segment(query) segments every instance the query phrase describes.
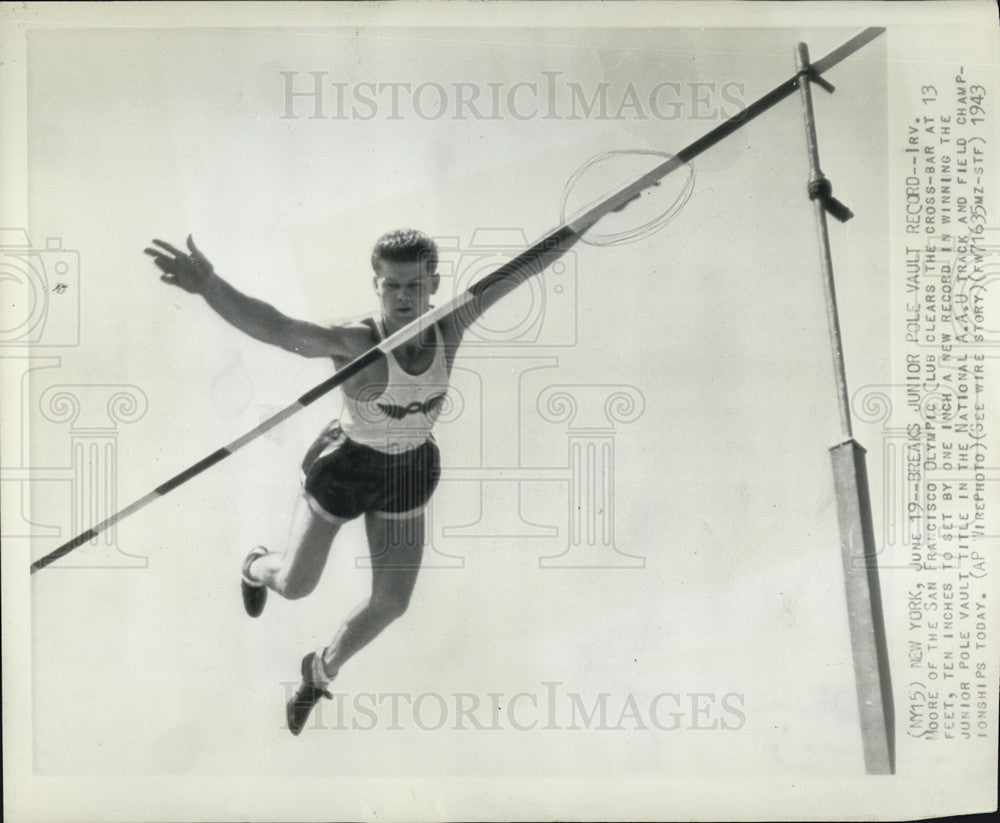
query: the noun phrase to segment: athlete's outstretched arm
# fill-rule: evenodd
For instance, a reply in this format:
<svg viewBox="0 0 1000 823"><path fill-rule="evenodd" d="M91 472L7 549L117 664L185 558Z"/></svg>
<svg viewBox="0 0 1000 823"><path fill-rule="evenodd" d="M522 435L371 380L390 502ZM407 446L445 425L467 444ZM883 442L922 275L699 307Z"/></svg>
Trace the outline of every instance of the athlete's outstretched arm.
<svg viewBox="0 0 1000 823"><path fill-rule="evenodd" d="M496 273L490 277L495 278L488 286L477 293L473 300L454 314L454 321L460 332L464 332L467 327L477 320L490 308L521 285L537 275L567 252L579 239L579 235L575 235L565 241L558 247L523 265L512 269L499 278Z"/></svg>
<svg viewBox="0 0 1000 823"><path fill-rule="evenodd" d="M495 273L477 285L486 287L478 290L473 300L454 315L453 321L460 334L492 306L523 283L537 275L562 256L581 239L583 233L575 233L566 239L554 250L545 252L530 262L502 274ZM637 194L612 211L617 212L622 210L641 195Z"/></svg>
<svg viewBox="0 0 1000 823"><path fill-rule="evenodd" d="M212 264L197 248L189 235L187 242L189 255L162 241L153 239L153 244L158 247L144 249L163 273L160 279L164 282L181 288L188 292L202 295L211 308L231 325L258 340L307 357L349 355L343 333L338 328L328 328L286 316L266 302L244 295L215 273Z"/></svg>

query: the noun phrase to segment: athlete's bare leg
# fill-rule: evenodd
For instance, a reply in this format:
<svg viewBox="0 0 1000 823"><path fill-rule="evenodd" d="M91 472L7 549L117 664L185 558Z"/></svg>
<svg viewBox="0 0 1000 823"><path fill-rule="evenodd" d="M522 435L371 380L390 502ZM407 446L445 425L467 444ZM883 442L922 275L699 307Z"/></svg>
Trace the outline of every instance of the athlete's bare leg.
<svg viewBox="0 0 1000 823"><path fill-rule="evenodd" d="M249 575L252 580L262 583L272 590L288 599L298 599L311 593L317 584L325 566L331 545L343 521L314 512L304 494L300 494L294 511L286 552L270 552L258 558L250 565Z"/></svg>
<svg viewBox="0 0 1000 823"><path fill-rule="evenodd" d="M422 512L404 519L392 519L372 513L366 514L366 528L372 563L372 592L370 598L359 606L346 621L331 644L323 650L322 664L327 676L332 679L347 660L370 642L391 623L406 611L415 585L422 557L424 537L424 516Z"/></svg>

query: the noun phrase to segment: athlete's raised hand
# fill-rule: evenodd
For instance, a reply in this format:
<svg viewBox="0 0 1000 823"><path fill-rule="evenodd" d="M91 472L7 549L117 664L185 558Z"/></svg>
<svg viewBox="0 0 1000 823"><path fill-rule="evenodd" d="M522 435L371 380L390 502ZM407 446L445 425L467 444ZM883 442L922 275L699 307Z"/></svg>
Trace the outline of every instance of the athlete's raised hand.
<svg viewBox="0 0 1000 823"><path fill-rule="evenodd" d="M193 238L189 235L187 239L188 253L184 253L166 242L156 239L151 242L159 248L147 247L144 252L152 257L155 264L163 273L160 278L163 282L180 287L191 293L202 293L214 273L212 265L194 244Z"/></svg>
<svg viewBox="0 0 1000 823"><path fill-rule="evenodd" d="M627 200L615 208L611 209L611 212L617 213L622 211L630 204L641 197L642 192L636 192ZM660 186L660 181L657 180L651 185L656 186Z"/></svg>

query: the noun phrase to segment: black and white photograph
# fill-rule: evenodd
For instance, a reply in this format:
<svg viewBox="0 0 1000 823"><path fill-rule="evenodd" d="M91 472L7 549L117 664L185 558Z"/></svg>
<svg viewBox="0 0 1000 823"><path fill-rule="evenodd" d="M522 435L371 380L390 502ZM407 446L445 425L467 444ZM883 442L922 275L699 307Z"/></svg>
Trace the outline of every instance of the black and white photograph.
<svg viewBox="0 0 1000 823"><path fill-rule="evenodd" d="M15 821L582 820L888 820L995 811L1000 677L1000 189L1000 43L995 2L420 2L391 3L0 3L0 336L5 818Z"/></svg>

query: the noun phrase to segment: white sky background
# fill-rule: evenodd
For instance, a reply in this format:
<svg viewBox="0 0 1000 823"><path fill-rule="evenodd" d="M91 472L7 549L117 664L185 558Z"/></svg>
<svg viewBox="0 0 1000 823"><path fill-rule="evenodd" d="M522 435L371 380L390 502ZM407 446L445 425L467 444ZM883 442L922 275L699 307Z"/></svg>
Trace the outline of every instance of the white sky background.
<svg viewBox="0 0 1000 823"><path fill-rule="evenodd" d="M118 527L118 546L150 559L147 570L49 570L32 581L36 768L55 775L499 774L852 777L862 764L828 447L839 437L800 106L795 95L695 161L694 196L669 227L633 245L575 248L576 312L558 320L578 337L573 347L511 351L558 357L558 366L532 378L520 399L523 464L556 467L565 462L566 428L538 421L533 398L548 383L631 385L643 394L645 413L616 434L615 539L620 550L647 559L644 570L542 570L532 541L469 541L464 568L423 570L409 613L346 667L335 687L342 691L539 692L542 681L561 681L567 691L650 697L659 692L743 692L747 724L736 732L309 732L294 740L283 728L284 681L295 681L301 654L329 640L368 582L352 561L363 549L361 528L344 528L320 588L305 602L271 601L261 621L247 621L238 600L238 564L253 544L282 545L298 483L297 460L337 405L326 400ZM180 245L189 231L229 282L293 315L327 323L374 308L367 254L381 231L403 224L467 243L478 228L517 228L532 240L559 223L559 196L572 171L597 153L619 149L678 150L720 121L692 118L689 97L676 119L452 119L386 119L385 105L372 120L284 120L283 71L325 71L343 82L541 83L549 70L588 90L607 79L615 102L628 79L642 92L661 82L740 83L742 101L754 100L794 72L793 45L804 38L816 60L860 30L834 29L532 30L528 29L78 30L34 33L29 40L29 218L34 242L53 234L81 255L82 339L41 382L135 384L149 397L148 413L120 432L118 496L127 503L247 429L330 374L330 365L273 351L227 328L198 298L162 285L142 249L155 236ZM889 383L884 36L829 72L835 95L814 88L822 166L856 219L830 226L850 388ZM445 465L469 465L479 411L475 406L438 434ZM527 518L565 528L566 489L539 483L526 490ZM31 435L34 465L66 463L66 430L38 418ZM468 523L477 513L469 491L444 483L433 504L441 523ZM51 497L39 519L69 527L68 504ZM456 366L492 379L506 367L465 356ZM487 456L518 431L512 425L483 435ZM880 465L870 462L872 488L880 488ZM891 575L882 576L887 599L895 597Z"/></svg>

